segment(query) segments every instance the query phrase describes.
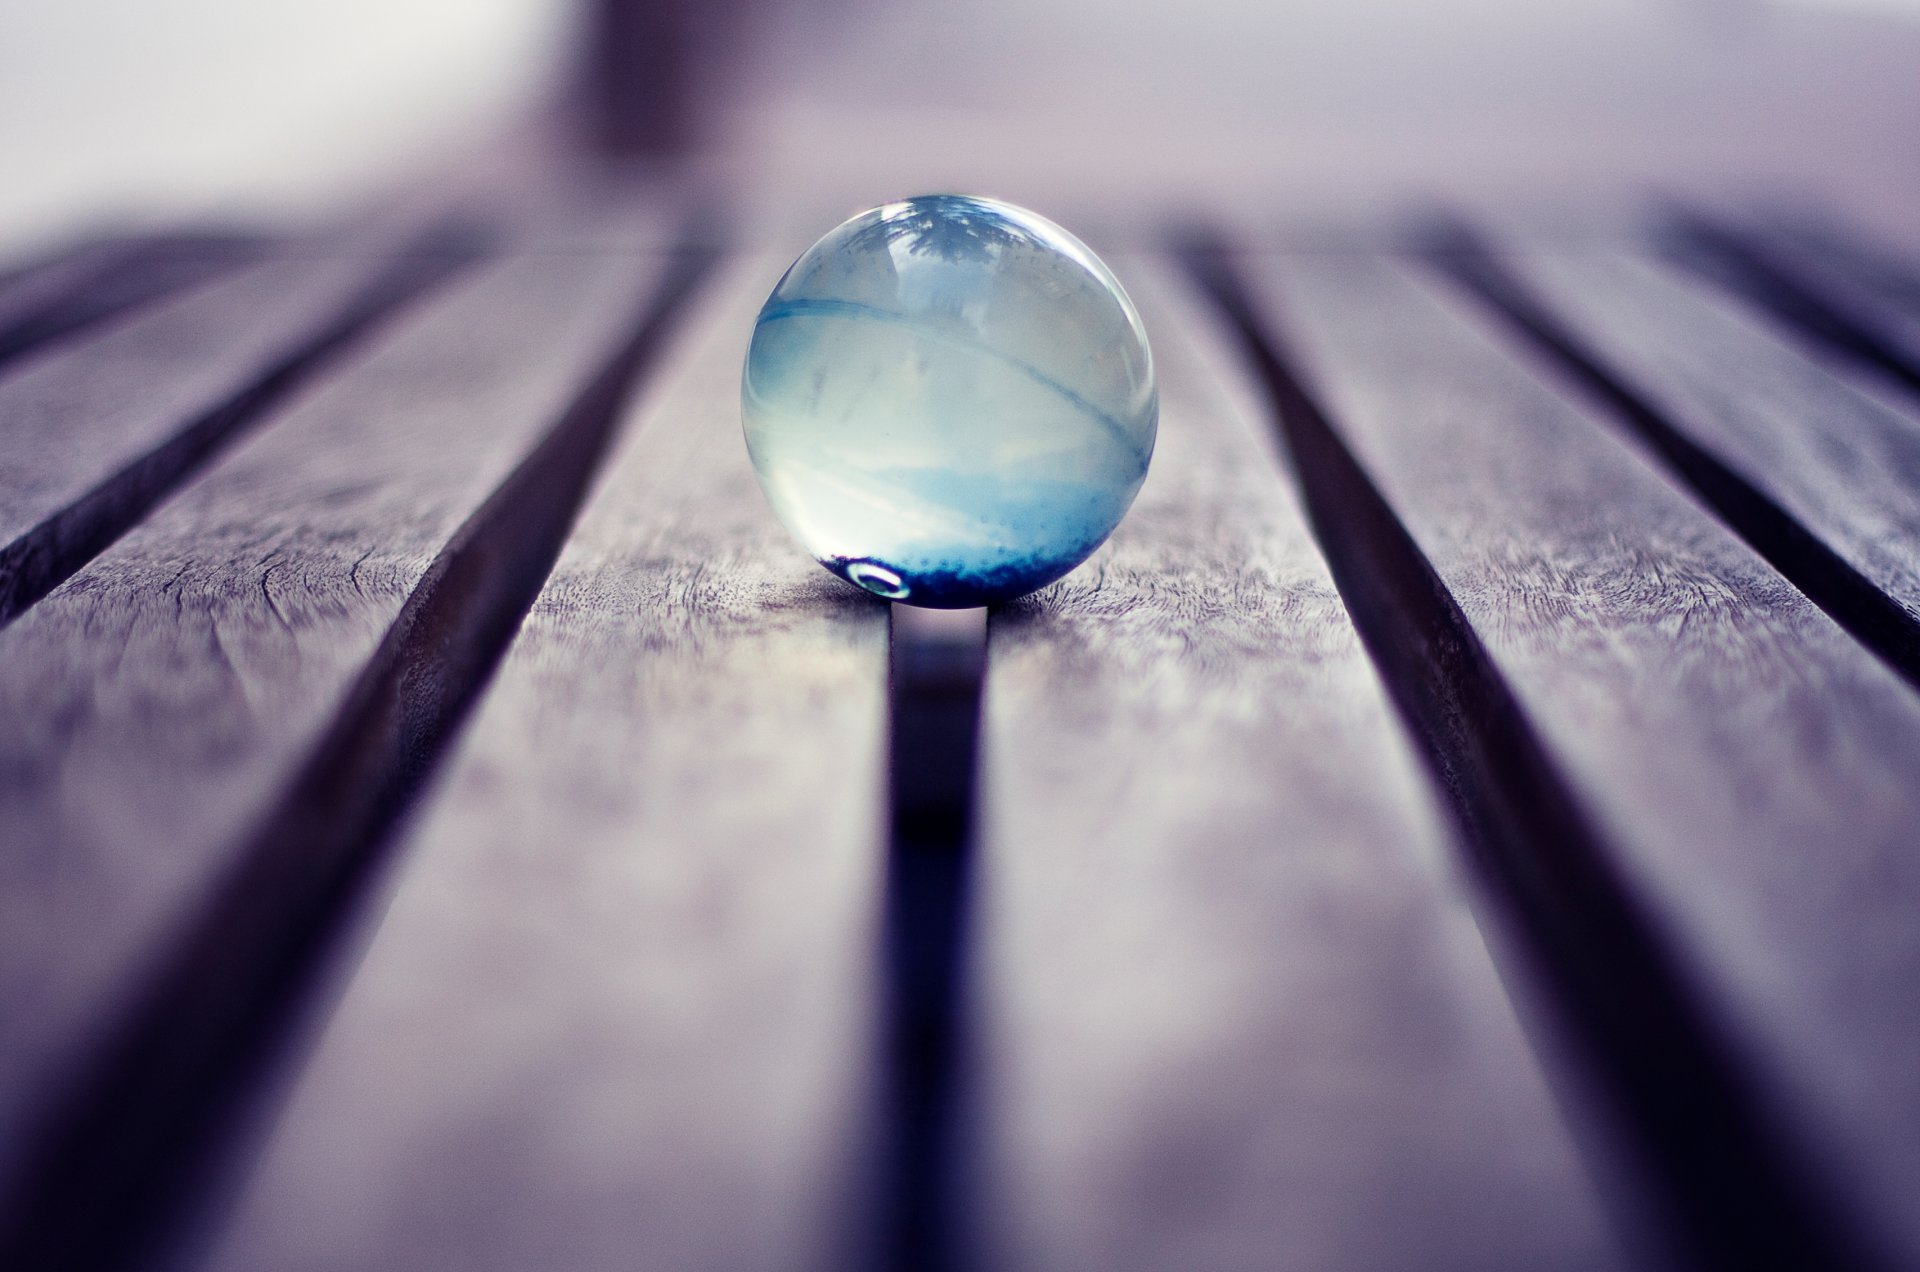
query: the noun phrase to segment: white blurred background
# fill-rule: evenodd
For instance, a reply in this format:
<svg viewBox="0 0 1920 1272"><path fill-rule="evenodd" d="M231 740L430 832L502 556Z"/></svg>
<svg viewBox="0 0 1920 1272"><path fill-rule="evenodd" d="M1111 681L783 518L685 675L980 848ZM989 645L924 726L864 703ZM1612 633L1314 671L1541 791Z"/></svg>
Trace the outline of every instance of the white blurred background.
<svg viewBox="0 0 1920 1272"><path fill-rule="evenodd" d="M1224 182L1249 196L1319 190L1332 200L1437 185L1557 189L1566 197L1620 182L1838 186L1875 204L1885 225L1920 222L1920 0L1128 0L811 0L782 6L763 1L734 35L726 72L712 75L703 156L737 176L778 184L828 172L837 184L982 185L1016 196L1051 178L1124 198ZM447 166L532 113L571 68L579 13L562 0L0 0L0 249L13 251L107 227L186 217L306 217Z"/></svg>
<svg viewBox="0 0 1920 1272"><path fill-rule="evenodd" d="M450 149L474 146L519 113L554 79L562 62L571 12L561 0L324 0L0 0L0 244L66 236L100 225L211 212L245 216L295 215L403 176L410 166L441 161Z"/></svg>

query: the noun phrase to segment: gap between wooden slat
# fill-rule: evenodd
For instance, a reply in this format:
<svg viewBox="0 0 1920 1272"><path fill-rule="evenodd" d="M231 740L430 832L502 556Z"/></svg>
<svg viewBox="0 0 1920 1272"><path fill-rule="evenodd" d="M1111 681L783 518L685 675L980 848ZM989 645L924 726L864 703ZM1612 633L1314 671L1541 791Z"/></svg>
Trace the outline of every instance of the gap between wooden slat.
<svg viewBox="0 0 1920 1272"><path fill-rule="evenodd" d="M1914 350L1850 305L1820 279L1776 253L1756 237L1683 205L1668 205L1655 225L1654 241L1671 260L1756 307L1795 332L1847 360L1893 380L1908 391L1920 394L1920 350Z"/></svg>
<svg viewBox="0 0 1920 1272"><path fill-rule="evenodd" d="M1920 264L1882 243L1876 242L1845 223L1825 217L1788 216L1772 227L1769 241L1781 243L1791 259L1814 261L1824 276L1843 275L1848 281L1846 294L1873 297L1865 304L1896 306L1901 311L1920 319Z"/></svg>
<svg viewBox="0 0 1920 1272"><path fill-rule="evenodd" d="M264 367L257 376L153 449L140 456L0 550L0 627L4 627L108 548L176 490L267 417L280 404L406 308L484 255L479 241L466 231L433 231L402 252L314 332Z"/></svg>
<svg viewBox="0 0 1920 1272"><path fill-rule="evenodd" d="M987 612L982 609L939 612L894 604L890 610L890 836L885 898L882 1027L882 1118L877 1266L890 1272L954 1272L964 1264L956 1166L960 1140L965 991L974 871L979 721L986 662Z"/></svg>
<svg viewBox="0 0 1920 1272"><path fill-rule="evenodd" d="M1648 449L1738 536L1860 643L1905 680L1920 689L1920 622L1785 508L1677 426L1643 389L1606 360L1566 321L1499 259L1473 229L1457 222L1436 223L1429 233L1422 261L1473 299L1555 366L1604 409L1602 413Z"/></svg>
<svg viewBox="0 0 1920 1272"><path fill-rule="evenodd" d="M264 255L265 241L240 235L209 235L201 237L175 236L139 240L107 251L105 259L89 266L81 265L63 288L8 318L0 318L0 366L35 350L174 293L207 281ZM49 272L66 272L63 262L46 266ZM31 288L38 280L28 276L24 283Z"/></svg>
<svg viewBox="0 0 1920 1272"><path fill-rule="evenodd" d="M1515 940L1549 994L1557 1025L1574 1043L1643 1179L1678 1259L1686 1266L1741 1268L1764 1266L1873 1267L1831 1209L1764 1105L1734 1050L1699 1004L1660 936L1618 877L1610 854L1453 597L1291 365L1285 346L1252 298L1220 241L1198 236L1180 249L1186 270L1221 313L1267 396L1282 452L1295 470L1311 524L1360 636L1455 821L1472 874L1492 903L1494 922Z"/></svg>
<svg viewBox="0 0 1920 1272"><path fill-rule="evenodd" d="M160 1249L225 1146L226 1133L290 1024L331 943L381 867L393 829L427 781L550 571L626 402L716 258L715 251L686 251L644 300L627 339L529 454L439 552L287 790L235 855L235 863L119 1022L32 1152L29 1193L17 1207L18 1228L0 1234L0 1266L27 1272L87 1272L136 1266Z"/></svg>

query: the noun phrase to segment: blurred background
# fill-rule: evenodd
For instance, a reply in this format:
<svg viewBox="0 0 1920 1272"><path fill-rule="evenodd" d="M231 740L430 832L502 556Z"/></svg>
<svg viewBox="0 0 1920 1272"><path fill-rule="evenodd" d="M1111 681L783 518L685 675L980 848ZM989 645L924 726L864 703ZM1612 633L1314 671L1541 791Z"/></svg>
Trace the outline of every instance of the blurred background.
<svg viewBox="0 0 1920 1272"><path fill-rule="evenodd" d="M1251 221L1274 215L1333 225L1410 197L1497 199L1577 221L1655 189L1816 201L1831 193L1881 233L1920 238L1920 0L1181 0L714 0L344 0L301 4L232 0L4 0L0 6L0 245L11 255L99 230L184 219L310 221L510 154L556 159L592 142L644 171L659 163L696 171L763 215L819 216L921 189L964 187L1052 207L1067 190L1080 208L1125 199L1131 224L1198 191L1244 201Z"/></svg>

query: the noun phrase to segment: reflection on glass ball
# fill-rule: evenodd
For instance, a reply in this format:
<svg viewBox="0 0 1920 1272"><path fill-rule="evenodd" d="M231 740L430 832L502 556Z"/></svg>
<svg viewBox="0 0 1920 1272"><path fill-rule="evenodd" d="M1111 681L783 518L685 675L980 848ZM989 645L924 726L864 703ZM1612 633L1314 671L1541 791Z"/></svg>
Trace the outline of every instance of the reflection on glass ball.
<svg viewBox="0 0 1920 1272"><path fill-rule="evenodd" d="M942 195L892 203L857 216L827 234L789 268L759 314L742 378L746 440L761 485L782 522L826 568L881 597L938 608L978 606L1014 598L1061 577L1093 552L1118 524L1144 480L1157 428L1157 397L1150 353L1138 315L1110 271L1075 237L1032 212L988 199Z"/></svg>

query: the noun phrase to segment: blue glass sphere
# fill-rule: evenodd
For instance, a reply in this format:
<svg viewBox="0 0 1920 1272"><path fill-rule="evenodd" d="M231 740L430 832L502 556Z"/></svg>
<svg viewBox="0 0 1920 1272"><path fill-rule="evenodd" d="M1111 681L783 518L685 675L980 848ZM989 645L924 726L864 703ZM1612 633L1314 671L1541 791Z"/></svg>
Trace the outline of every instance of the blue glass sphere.
<svg viewBox="0 0 1920 1272"><path fill-rule="evenodd" d="M1109 269L1070 233L1028 210L984 198L938 195L888 204L857 216L828 233L789 268L758 315L742 379L746 441L761 485L778 516L804 547L834 573L884 598L937 608L973 607L1011 599L1051 582L1087 558L1117 526L1145 478L1157 431L1157 394L1150 350L1137 312Z"/></svg>

